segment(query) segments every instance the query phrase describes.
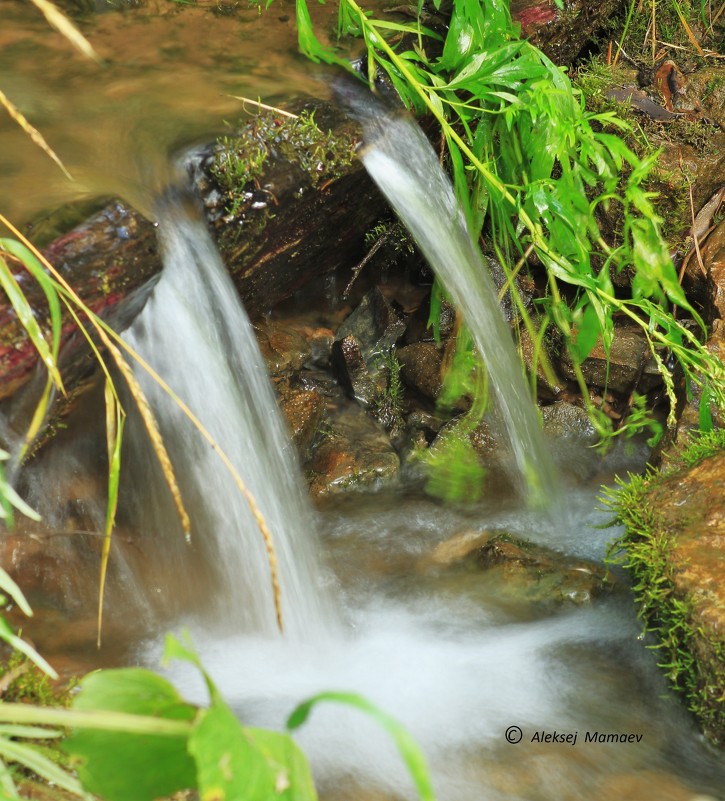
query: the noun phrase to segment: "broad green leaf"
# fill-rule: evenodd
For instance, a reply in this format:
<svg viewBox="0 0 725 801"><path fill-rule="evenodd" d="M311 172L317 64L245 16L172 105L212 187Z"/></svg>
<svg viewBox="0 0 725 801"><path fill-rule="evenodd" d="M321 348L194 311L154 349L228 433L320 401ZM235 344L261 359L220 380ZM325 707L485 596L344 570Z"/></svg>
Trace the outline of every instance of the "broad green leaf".
<svg viewBox="0 0 725 801"><path fill-rule="evenodd" d="M587 303L584 307L582 312L577 319L577 326L574 338L570 345L571 354L579 365L587 358L598 341L601 332L600 321L593 303Z"/></svg>
<svg viewBox="0 0 725 801"><path fill-rule="evenodd" d="M281 790L288 788L289 780L283 767L272 763L248 735L230 709L222 702L215 702L212 707L202 712L189 740L188 747L197 767L198 789L201 801L268 801L280 796Z"/></svg>
<svg viewBox="0 0 725 801"><path fill-rule="evenodd" d="M187 735L134 734L76 729L63 745L70 756L84 786L107 801L150 801L196 785L195 765L187 750ZM185 702L170 683L151 671L139 668L100 671L89 675L81 682L81 690L72 707L82 711L100 710L121 712L147 716L152 721L157 718L191 722L198 712L197 708Z"/></svg>
<svg viewBox="0 0 725 801"><path fill-rule="evenodd" d="M266 756L269 763L274 768L276 775L276 790L282 792L279 796L280 801L317 801L317 794L307 759L299 747L289 735L264 729L245 727L246 734Z"/></svg>
<svg viewBox="0 0 725 801"><path fill-rule="evenodd" d="M292 713L287 722L288 729L295 729L304 724L314 706L322 702L331 701L355 708L365 713L387 731L393 740L409 771L419 795L422 801L435 801L435 795L430 778L426 761L421 749L404 727L393 718L363 697L355 693L337 692L322 692L298 706Z"/></svg>

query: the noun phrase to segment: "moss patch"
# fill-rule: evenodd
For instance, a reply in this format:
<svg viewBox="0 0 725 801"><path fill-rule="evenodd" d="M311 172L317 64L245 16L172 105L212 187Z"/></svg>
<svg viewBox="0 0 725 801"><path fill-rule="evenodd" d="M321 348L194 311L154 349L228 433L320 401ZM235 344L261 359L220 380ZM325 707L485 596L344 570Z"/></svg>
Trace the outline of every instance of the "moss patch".
<svg viewBox="0 0 725 801"><path fill-rule="evenodd" d="M287 117L272 112L261 114L240 128L234 135L221 137L210 172L225 196L225 208L230 215L235 216L248 204L250 190L256 189L270 159L283 160L298 167L309 180L309 185L314 187L323 182L340 177L343 170L351 164L354 157L354 140L348 133L340 134L322 130L316 122L312 111L304 110L296 117Z"/></svg>

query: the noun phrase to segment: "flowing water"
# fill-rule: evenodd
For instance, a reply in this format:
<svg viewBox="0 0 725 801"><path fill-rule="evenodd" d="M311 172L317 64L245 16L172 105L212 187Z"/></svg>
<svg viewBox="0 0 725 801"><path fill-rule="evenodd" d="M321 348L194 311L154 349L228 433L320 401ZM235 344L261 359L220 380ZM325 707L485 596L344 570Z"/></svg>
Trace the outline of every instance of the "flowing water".
<svg viewBox="0 0 725 801"><path fill-rule="evenodd" d="M152 198L169 181L168 150L214 131L239 107L226 93L266 97L282 90L312 89L306 66L294 56L294 34L285 11L265 25L246 11L231 19L170 3L96 17L86 30L109 63L104 71L68 55L61 43L41 48L42 19L32 19L26 6L1 0L0 63L17 100L43 129L82 181L69 187L9 122L0 117L0 192L21 223L62 200L117 190L159 218L167 271L129 338L198 412L248 481L278 537L288 638L275 634L267 560L255 521L207 444L147 381L145 386L158 414L194 519L192 543L186 544L139 420L129 421L122 509L114 552L109 611L133 624L130 652L105 658L156 664L163 628L189 625L203 661L246 723L280 727L297 702L323 689L359 691L400 720L421 743L441 801L691 801L725 797L725 766L722 754L707 747L655 668L656 654L645 648L626 583L589 605L540 603L475 570L425 566L432 549L461 532L501 531L546 543L573 557L601 561L614 530L596 528L607 518L594 511L598 482L643 465L643 456L604 463L594 454L557 445L558 460L575 464L577 477L565 486L572 526L558 525L497 492L470 508L434 504L413 488L344 500L311 512L300 492L295 461L274 413L275 403L242 312L204 229L187 205L170 195L154 208ZM99 397L89 395L75 420L26 477L32 502L41 507L51 541L69 544L69 560L48 566L60 574L66 610L56 596L43 611L55 637L54 661L93 635L95 557L78 564L71 543L102 529L101 434L88 420L102 417ZM399 801L415 794L388 737L357 712L322 706L299 733L325 800L334 801ZM434 214L454 227L449 251L429 256L470 272L445 279L458 287L466 318L494 328L478 336L499 341L497 315L469 307L470 282L486 280L446 187L424 153L413 177L400 173L395 143L371 130L365 164L393 194L401 215L419 219L421 194L438 202ZM526 390L502 390L519 372L493 354L488 367L495 374L507 428L523 435L518 464L538 463L543 482L550 481L546 450L534 437ZM204 698L196 678L175 669L171 676L188 695ZM587 732L632 734L634 742L611 744L585 741ZM578 734L576 744L535 742L538 731ZM419 135L405 121L395 123L406 147L418 147ZM504 736L511 725L521 727L523 740L511 745ZM325 561L321 569L313 559L318 536ZM431 249L449 235L436 224ZM76 605L69 599L78 585L87 589ZM163 619L143 613L149 607L166 611ZM338 614L331 616L325 598L330 596Z"/></svg>
<svg viewBox="0 0 725 801"><path fill-rule="evenodd" d="M289 637L318 637L334 623L331 614L325 614L316 562L314 532L310 507L301 485L301 474L292 443L283 422L253 330L204 222L190 214L187 204L173 190L156 206L164 271L141 315L124 335L125 341L169 383L173 392L187 404L214 439L213 447L185 415L177 403L149 376L137 368L139 380L160 424L161 434L177 473L180 489L191 516L192 534L210 575L204 575L197 564L190 564L178 525L175 533L178 579L188 585L203 576L203 592L213 588L214 621L218 626L272 635L276 628L269 560L255 513L216 451L220 449L227 455L255 501L273 537L281 587L282 617ZM168 494L143 434L136 431L134 452L123 455L134 464L152 468L146 473L135 472L130 493L135 496L138 527L159 533L171 548L174 536L169 524Z"/></svg>
<svg viewBox="0 0 725 801"><path fill-rule="evenodd" d="M528 489L534 503L561 509L562 498L557 473L549 456L508 326L500 310L495 286L478 249L472 241L463 212L456 200L451 182L445 174L432 147L419 127L406 115L395 113L385 114L380 106L369 102L356 104L355 113L361 119L365 136L361 157L366 169L410 232L457 308L461 311L487 369L498 412L515 455L522 489Z"/></svg>

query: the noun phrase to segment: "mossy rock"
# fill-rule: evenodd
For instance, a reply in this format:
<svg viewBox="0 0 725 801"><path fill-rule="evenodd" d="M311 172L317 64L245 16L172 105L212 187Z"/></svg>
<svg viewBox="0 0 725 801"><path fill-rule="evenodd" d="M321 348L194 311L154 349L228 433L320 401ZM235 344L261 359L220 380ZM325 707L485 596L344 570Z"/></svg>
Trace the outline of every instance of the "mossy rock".
<svg viewBox="0 0 725 801"><path fill-rule="evenodd" d="M624 549L620 559L633 578L634 591L646 629L658 638L659 662L673 687L681 693L709 739L721 746L725 745L725 548L725 432L720 431L693 442L679 454L667 470L633 479L621 488L614 502L618 519L628 529L615 545Z"/></svg>

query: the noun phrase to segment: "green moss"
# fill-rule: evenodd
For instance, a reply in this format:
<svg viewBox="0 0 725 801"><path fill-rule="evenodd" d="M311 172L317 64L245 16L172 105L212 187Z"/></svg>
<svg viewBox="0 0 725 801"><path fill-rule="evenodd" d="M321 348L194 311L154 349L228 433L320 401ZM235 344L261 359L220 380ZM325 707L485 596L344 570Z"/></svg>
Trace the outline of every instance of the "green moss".
<svg viewBox="0 0 725 801"><path fill-rule="evenodd" d="M221 137L211 172L225 196L225 208L229 214L236 216L249 200L249 190L256 188L270 158L281 159L298 166L308 178L310 185L314 187L325 181L339 177L342 170L350 165L354 157L354 141L350 135L322 131L314 120L314 112L303 110L298 117L290 118L271 112L261 114L246 124L233 135Z"/></svg>
<svg viewBox="0 0 725 801"><path fill-rule="evenodd" d="M678 454L677 460L665 470L651 471L644 476L629 476L629 482L620 482L617 490L608 492L603 501L616 513L612 523L625 525L625 533L610 545L610 562L622 565L632 577L632 588L645 631L656 638L656 643L650 647L658 651L658 663L673 688L683 696L690 710L699 720L706 735L716 743L725 743L725 709L722 702L723 665L725 661L725 642L713 632L697 622L692 598L678 594L674 580L674 568L670 556L675 544L675 538L662 514L650 500L652 491L680 466L693 466L725 447L725 429L691 438Z"/></svg>
<svg viewBox="0 0 725 801"><path fill-rule="evenodd" d="M58 706L65 707L70 706L73 684L60 686L52 681L47 675L40 670L20 652L14 651L6 663L0 664L0 683L4 688L1 699L5 702L27 703L45 706Z"/></svg>

